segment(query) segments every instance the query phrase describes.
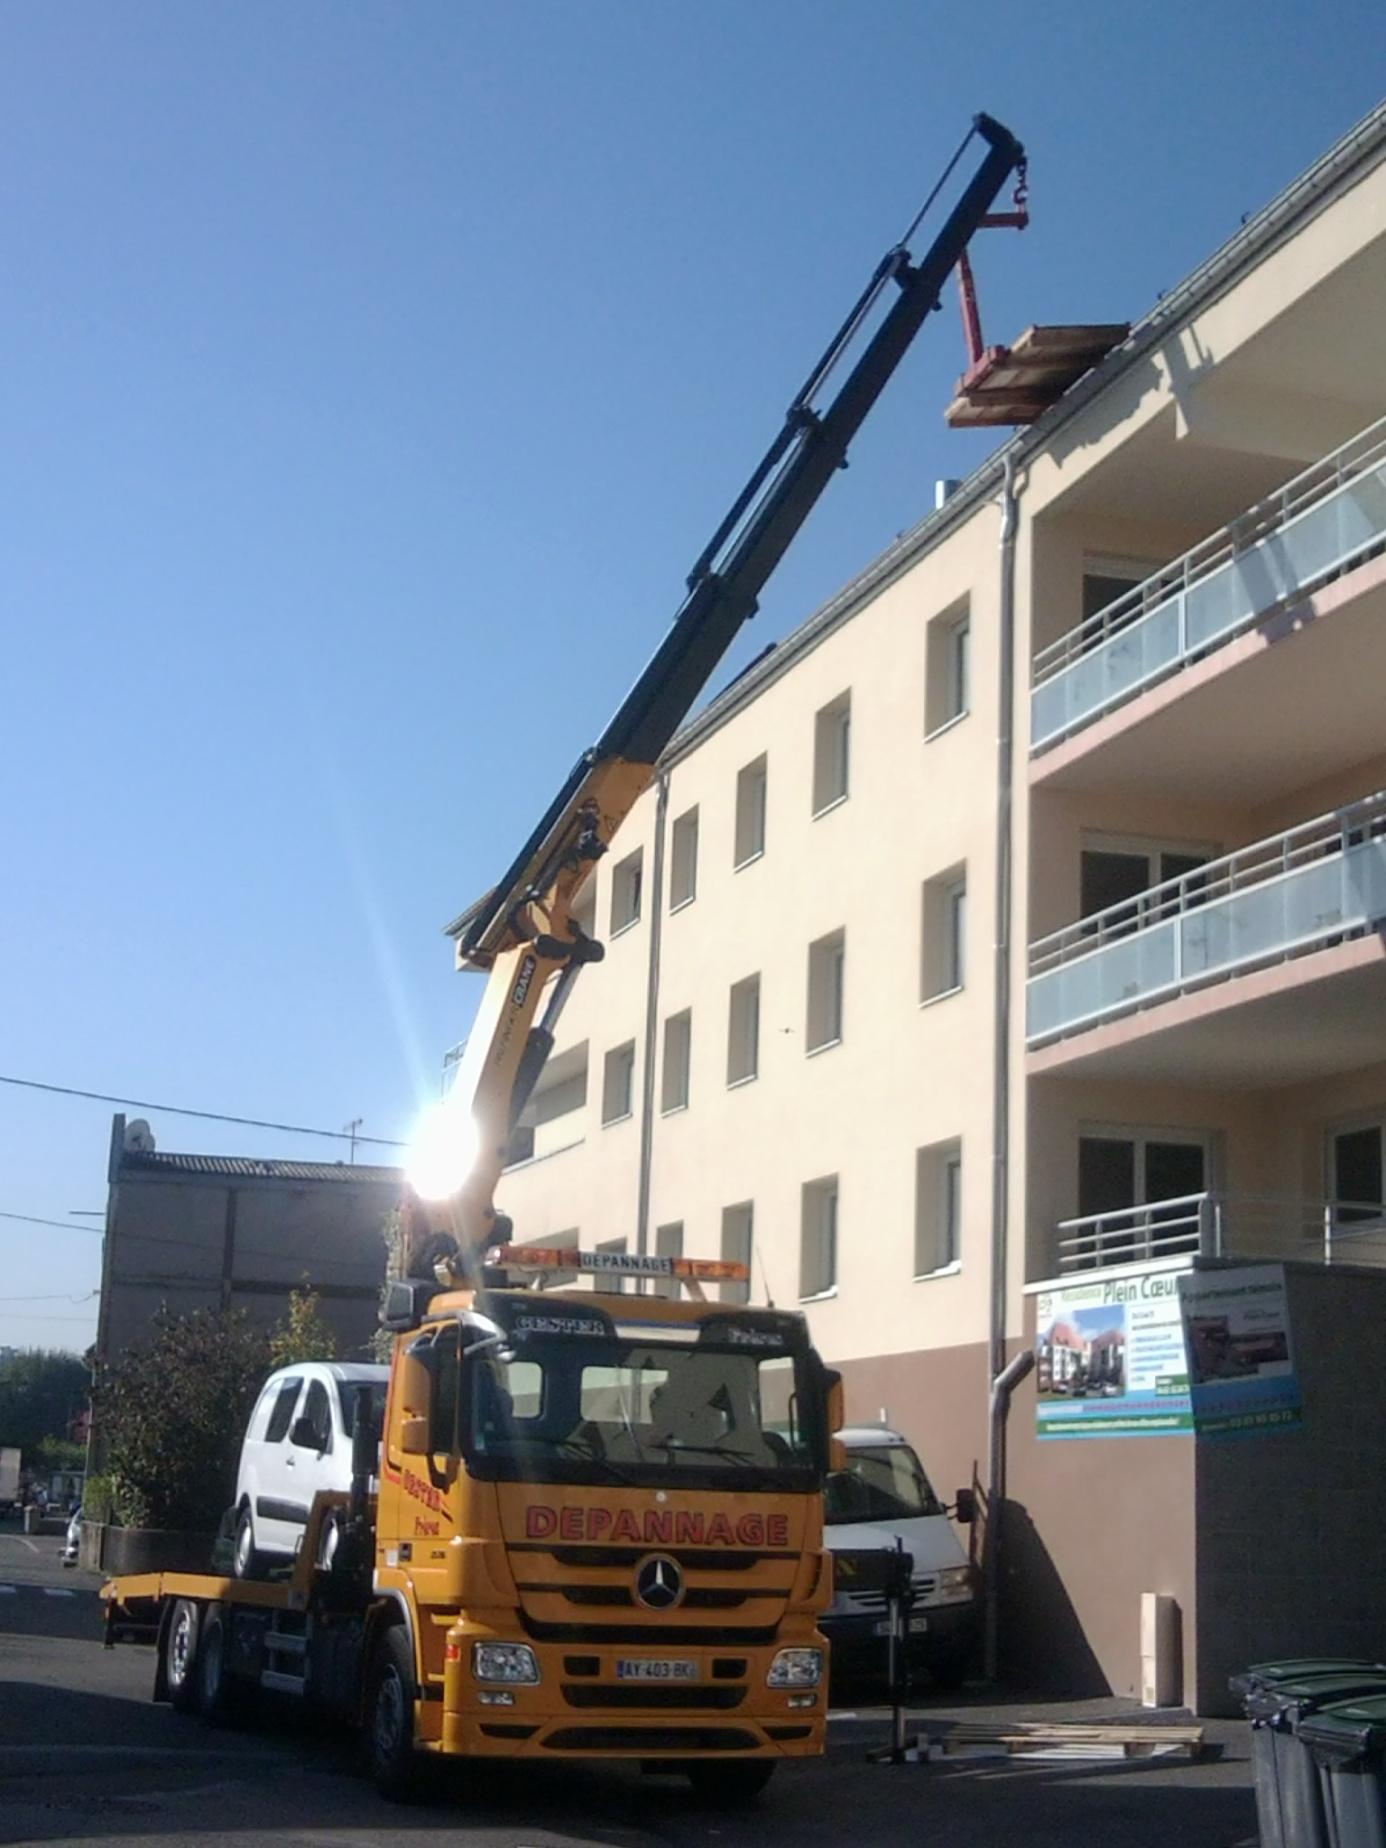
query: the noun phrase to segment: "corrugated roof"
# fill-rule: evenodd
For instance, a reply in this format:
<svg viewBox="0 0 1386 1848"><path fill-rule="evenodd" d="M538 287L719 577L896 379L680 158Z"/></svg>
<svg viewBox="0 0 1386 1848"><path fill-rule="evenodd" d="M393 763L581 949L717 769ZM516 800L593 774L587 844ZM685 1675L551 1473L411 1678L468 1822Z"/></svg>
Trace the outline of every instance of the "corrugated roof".
<svg viewBox="0 0 1386 1848"><path fill-rule="evenodd" d="M120 1174L196 1175L225 1178L362 1183L401 1186L405 1175L401 1168L356 1164L264 1159L156 1151L150 1152L125 1151L120 1158Z"/></svg>

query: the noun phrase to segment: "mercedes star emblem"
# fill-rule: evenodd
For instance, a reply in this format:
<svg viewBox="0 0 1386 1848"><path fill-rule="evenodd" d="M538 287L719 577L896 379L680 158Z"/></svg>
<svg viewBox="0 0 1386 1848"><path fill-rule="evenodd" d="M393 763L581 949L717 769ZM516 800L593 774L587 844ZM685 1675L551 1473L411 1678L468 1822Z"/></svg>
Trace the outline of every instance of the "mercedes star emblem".
<svg viewBox="0 0 1386 1848"><path fill-rule="evenodd" d="M667 1555L653 1554L642 1560L636 1569L635 1588L637 1599L649 1609L660 1611L671 1609L681 1602L684 1589L682 1572L676 1561Z"/></svg>

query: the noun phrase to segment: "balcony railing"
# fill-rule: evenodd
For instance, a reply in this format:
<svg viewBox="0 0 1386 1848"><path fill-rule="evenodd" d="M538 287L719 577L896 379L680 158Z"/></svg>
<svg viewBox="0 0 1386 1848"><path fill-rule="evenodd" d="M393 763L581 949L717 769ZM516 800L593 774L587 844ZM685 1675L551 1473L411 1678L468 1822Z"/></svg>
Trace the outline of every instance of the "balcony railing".
<svg viewBox="0 0 1386 1848"><path fill-rule="evenodd" d="M1227 641L1293 597L1300 596L1386 542L1386 419L1381 419L1262 502L1060 638L1035 656L1030 748L1036 753Z"/></svg>
<svg viewBox="0 0 1386 1848"><path fill-rule="evenodd" d="M1182 1256L1237 1258L1279 1261L1295 1259L1324 1263L1386 1264L1386 1207L1379 1203L1277 1199L1206 1192L1059 1222L1057 1248L1061 1274Z"/></svg>
<svg viewBox="0 0 1386 1848"><path fill-rule="evenodd" d="M1381 793L1233 853L1061 929L1031 945L1027 1003L1027 1034L1031 1047L1235 973L1311 951L1370 928L1386 918L1386 793Z"/></svg>

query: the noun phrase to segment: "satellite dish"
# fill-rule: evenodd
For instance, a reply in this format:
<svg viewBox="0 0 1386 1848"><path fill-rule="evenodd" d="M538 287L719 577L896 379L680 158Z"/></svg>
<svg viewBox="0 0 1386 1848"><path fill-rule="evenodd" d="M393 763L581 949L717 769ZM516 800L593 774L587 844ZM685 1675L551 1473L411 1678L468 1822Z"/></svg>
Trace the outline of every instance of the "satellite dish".
<svg viewBox="0 0 1386 1848"><path fill-rule="evenodd" d="M152 1153L155 1149L155 1139L149 1123L144 1119L135 1119L127 1124L124 1134L124 1148L126 1152L137 1153Z"/></svg>

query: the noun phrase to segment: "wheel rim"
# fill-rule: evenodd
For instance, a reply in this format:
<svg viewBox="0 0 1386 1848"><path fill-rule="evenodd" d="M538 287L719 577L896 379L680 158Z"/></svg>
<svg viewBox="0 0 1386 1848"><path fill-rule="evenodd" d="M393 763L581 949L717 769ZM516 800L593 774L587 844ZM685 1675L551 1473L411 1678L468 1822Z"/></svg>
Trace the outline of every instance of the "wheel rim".
<svg viewBox="0 0 1386 1848"><path fill-rule="evenodd" d="M191 1612L186 1608L182 1608L175 1619L171 1636L168 1669L170 1683L180 1688L187 1680L190 1665L192 1621Z"/></svg>
<svg viewBox="0 0 1386 1848"><path fill-rule="evenodd" d="M377 1757L388 1761L398 1752L404 1731L404 1705L403 1690L397 1673L392 1667L384 1672L377 1694L373 1727L373 1738Z"/></svg>
<svg viewBox="0 0 1386 1848"><path fill-rule="evenodd" d="M336 1520L331 1520L324 1526L319 1544L319 1565L324 1570L331 1570L339 1544L339 1529Z"/></svg>
<svg viewBox="0 0 1386 1848"><path fill-rule="evenodd" d="M253 1549L253 1531L248 1511L243 1517L237 1531L236 1542L236 1566L243 1575L249 1564Z"/></svg>

